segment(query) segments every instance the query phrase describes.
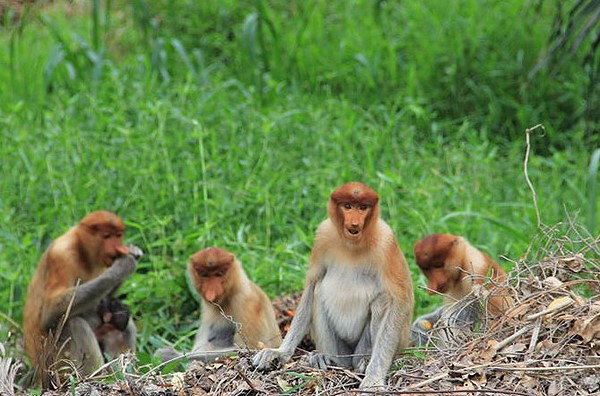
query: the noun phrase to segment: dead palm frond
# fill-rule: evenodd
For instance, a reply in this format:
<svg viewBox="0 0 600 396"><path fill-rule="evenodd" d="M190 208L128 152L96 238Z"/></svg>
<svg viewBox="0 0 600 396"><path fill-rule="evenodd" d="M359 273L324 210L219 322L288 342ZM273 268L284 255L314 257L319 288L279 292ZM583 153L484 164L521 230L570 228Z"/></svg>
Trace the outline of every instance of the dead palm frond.
<svg viewBox="0 0 600 396"><path fill-rule="evenodd" d="M7 357L4 345L0 343L0 395L15 396L15 382L18 372L22 366L22 362L14 361L12 357Z"/></svg>

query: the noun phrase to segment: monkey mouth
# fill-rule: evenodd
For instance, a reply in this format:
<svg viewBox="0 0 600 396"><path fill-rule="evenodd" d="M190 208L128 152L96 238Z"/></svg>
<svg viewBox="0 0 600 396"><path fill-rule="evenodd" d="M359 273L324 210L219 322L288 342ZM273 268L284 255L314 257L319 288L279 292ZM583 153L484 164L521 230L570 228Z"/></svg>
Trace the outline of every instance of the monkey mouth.
<svg viewBox="0 0 600 396"><path fill-rule="evenodd" d="M119 256L117 255L109 255L111 256L106 256L104 259L104 263L106 267L111 267L114 262Z"/></svg>
<svg viewBox="0 0 600 396"><path fill-rule="evenodd" d="M347 234L349 234L350 237L356 237L360 235L361 231L360 229L348 228L346 228Z"/></svg>

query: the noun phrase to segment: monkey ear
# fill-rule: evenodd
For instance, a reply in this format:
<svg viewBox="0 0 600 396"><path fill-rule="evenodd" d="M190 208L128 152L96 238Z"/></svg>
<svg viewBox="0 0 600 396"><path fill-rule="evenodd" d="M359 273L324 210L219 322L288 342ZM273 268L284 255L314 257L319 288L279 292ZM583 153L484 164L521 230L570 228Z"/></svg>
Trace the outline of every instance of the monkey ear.
<svg viewBox="0 0 600 396"><path fill-rule="evenodd" d="M193 261L190 261L190 267L194 273L199 273L201 269L201 264Z"/></svg>

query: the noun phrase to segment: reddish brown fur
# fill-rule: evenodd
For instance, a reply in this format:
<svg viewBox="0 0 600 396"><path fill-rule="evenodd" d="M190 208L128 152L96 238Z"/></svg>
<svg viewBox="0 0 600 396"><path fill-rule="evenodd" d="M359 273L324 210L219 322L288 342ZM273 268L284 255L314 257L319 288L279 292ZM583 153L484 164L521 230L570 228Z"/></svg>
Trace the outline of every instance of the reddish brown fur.
<svg viewBox="0 0 600 396"><path fill-rule="evenodd" d="M248 279L240 263L233 254L224 249L212 247L198 252L191 257L188 269L192 282L197 291L203 299L201 323L194 347L194 351L209 351L218 349L208 341L213 335L209 333L212 326L227 321L226 317L230 317L240 325L240 331L234 336L234 344L229 347L239 347L258 348L262 346L277 347L281 342L281 338L270 301L264 292L254 283Z"/></svg>
<svg viewBox="0 0 600 396"><path fill-rule="evenodd" d="M199 294L208 301L218 303L222 303L222 299L226 296L225 290L231 290L231 282L235 283L237 278L237 268L232 268L232 266L235 256L225 250L216 247L212 247L198 252L190 258L190 273Z"/></svg>
<svg viewBox="0 0 600 396"><path fill-rule="evenodd" d="M356 182L350 182L336 189L330 196L328 204L328 210L329 218L334 222L337 230L344 239L350 241L353 245L362 246L369 246L377 238L373 231L371 230L376 222L371 220L379 218L379 197L376 192L364 184ZM349 231L359 232L355 235L350 234Z"/></svg>
<svg viewBox="0 0 600 396"><path fill-rule="evenodd" d="M32 363L36 366L38 357L42 356L41 348L48 333L56 324L56 320L60 315L68 295L78 282L83 283L90 281L104 272L117 257L128 253L128 249L123 244L124 223L119 217L112 213L104 211L96 211L85 216L78 225L73 227L53 242L44 253L29 286L24 311L24 323L23 327L25 350Z"/></svg>
<svg viewBox="0 0 600 396"><path fill-rule="evenodd" d="M435 292L447 295L446 304L450 304L462 298L471 292L473 283L483 285L488 275L494 284L506 283L507 275L501 267L493 260L482 252L476 249L462 237L449 234L431 234L417 242L414 247L415 260L428 279L428 286L430 295ZM509 300L501 294L506 290L496 289L488 302L488 310L494 314L502 313L508 306Z"/></svg>

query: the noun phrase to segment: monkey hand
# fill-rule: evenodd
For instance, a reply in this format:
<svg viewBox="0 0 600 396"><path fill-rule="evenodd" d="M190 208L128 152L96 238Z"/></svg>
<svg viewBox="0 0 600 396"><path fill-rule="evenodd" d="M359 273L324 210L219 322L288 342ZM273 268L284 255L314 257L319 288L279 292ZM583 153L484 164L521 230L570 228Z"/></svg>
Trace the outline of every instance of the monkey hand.
<svg viewBox="0 0 600 396"><path fill-rule="evenodd" d="M264 349L258 352L252 359L252 365L259 370L264 371L268 371L280 366L289 360L293 352L284 351L280 348L276 349Z"/></svg>
<svg viewBox="0 0 600 396"><path fill-rule="evenodd" d="M312 367L316 368L320 370L326 370L330 367L339 366L344 366L342 363L337 361L334 356L327 354L315 352L312 352L307 355L308 364Z"/></svg>
<svg viewBox="0 0 600 396"><path fill-rule="evenodd" d="M129 251L129 255L132 256L137 262L143 255L143 251L138 247L134 245L130 244L131 245L127 245L127 247Z"/></svg>
<svg viewBox="0 0 600 396"><path fill-rule="evenodd" d="M365 373L367 367L369 362L369 360L368 356L354 356L352 359L352 365L355 372L360 373Z"/></svg>
<svg viewBox="0 0 600 396"><path fill-rule="evenodd" d="M124 279L133 273L137 264L137 259L129 253L128 255L117 258L109 269L109 270L105 272L106 276L114 277L113 279L118 282L119 287Z"/></svg>

